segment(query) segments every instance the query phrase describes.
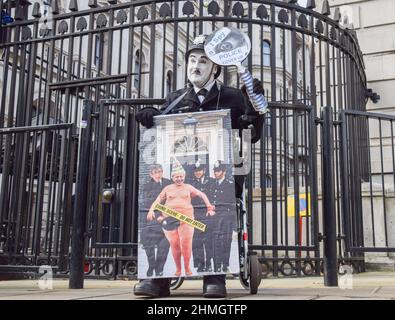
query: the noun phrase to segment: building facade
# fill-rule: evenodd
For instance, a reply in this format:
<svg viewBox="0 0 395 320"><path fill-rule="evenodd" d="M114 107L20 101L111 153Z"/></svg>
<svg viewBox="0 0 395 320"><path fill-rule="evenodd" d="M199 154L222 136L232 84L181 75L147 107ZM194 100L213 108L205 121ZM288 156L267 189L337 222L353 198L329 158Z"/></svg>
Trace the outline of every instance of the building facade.
<svg viewBox="0 0 395 320"><path fill-rule="evenodd" d="M332 10L339 8L341 16L340 22L344 27L352 29L356 31L366 67L367 86L380 95L380 100L376 103L369 101L367 105L367 110L374 112L382 112L390 114L395 114L395 91L393 90L395 83L395 2L391 0L328 0ZM317 7L322 7L323 0L317 1Z"/></svg>
<svg viewBox="0 0 395 320"><path fill-rule="evenodd" d="M391 0L329 0L331 11L340 10L340 23L346 28L355 30L364 59L367 81L367 88L378 94L381 98L374 103L371 98L366 105L367 111L389 115L395 115L395 2ZM378 217L387 215L387 219L393 224L395 220L395 210L393 205L395 197L394 192L394 168L392 164L394 157L394 134L393 122L387 123L372 118L369 122L371 179L364 179L362 183L364 210L364 219L369 220L372 209L368 207L376 207ZM375 254L369 253L366 258L371 262L373 267L383 267L393 270L395 264L393 260L394 256L390 254L390 260L387 254ZM365 232L365 243L372 243L374 236L369 232ZM376 229L383 234L389 232L381 225L376 225ZM322 7L324 0L317 1L317 6ZM374 205L371 204L372 195L374 195ZM378 238L379 243L386 243Z"/></svg>

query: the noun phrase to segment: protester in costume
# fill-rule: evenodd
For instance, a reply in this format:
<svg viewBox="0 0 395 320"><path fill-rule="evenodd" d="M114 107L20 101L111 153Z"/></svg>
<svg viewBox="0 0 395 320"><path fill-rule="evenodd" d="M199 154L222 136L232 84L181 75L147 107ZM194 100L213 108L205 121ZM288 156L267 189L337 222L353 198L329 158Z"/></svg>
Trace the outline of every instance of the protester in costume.
<svg viewBox="0 0 395 320"><path fill-rule="evenodd" d="M185 112L204 112L223 109L229 109L231 114L232 128L241 130L247 128L253 128L252 144L257 142L261 136L264 119L262 115L255 111L250 101L245 87L240 90L236 88L224 86L217 80L221 73L221 67L213 63L206 55L204 49L204 44L207 36L201 34L193 41L185 55L185 60L187 64L188 87L184 88L171 93L166 97L166 103L161 110L151 107L147 107L139 111L135 119L148 129L154 126L154 116L159 115L165 111L171 114ZM146 279L135 286L133 294L154 297L164 297L170 295L170 279ZM215 298L226 297L226 278L224 274L217 275L208 275L203 277L203 296L209 298ZM235 176L235 192L236 198L241 198L245 179L245 176ZM254 78L253 89L254 94L261 94L264 92L262 83L258 80Z"/></svg>

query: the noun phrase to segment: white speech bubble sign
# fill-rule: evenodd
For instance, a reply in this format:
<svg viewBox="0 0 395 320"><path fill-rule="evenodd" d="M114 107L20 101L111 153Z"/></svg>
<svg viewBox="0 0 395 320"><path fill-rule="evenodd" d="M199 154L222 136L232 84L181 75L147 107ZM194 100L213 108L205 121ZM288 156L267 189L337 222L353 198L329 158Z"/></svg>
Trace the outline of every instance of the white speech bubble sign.
<svg viewBox="0 0 395 320"><path fill-rule="evenodd" d="M205 42L205 53L215 64L225 66L240 65L242 61L246 59L251 50L251 43L249 37L238 29L231 27L224 27L215 31L209 35Z"/></svg>

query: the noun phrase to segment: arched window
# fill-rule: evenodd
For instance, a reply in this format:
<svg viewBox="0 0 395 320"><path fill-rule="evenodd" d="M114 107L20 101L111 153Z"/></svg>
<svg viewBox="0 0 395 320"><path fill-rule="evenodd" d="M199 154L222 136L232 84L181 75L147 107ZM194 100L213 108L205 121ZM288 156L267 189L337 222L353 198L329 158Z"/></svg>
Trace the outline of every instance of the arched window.
<svg viewBox="0 0 395 320"><path fill-rule="evenodd" d="M264 40L263 43L263 65L266 66L270 66L270 42L268 40Z"/></svg>
<svg viewBox="0 0 395 320"><path fill-rule="evenodd" d="M95 58L94 63L98 70L101 71L103 67L103 59L104 41L104 35L102 34L95 36Z"/></svg>
<svg viewBox="0 0 395 320"><path fill-rule="evenodd" d="M272 179L270 175L265 175L265 184L266 188L272 188Z"/></svg>
<svg viewBox="0 0 395 320"><path fill-rule="evenodd" d="M172 90L172 85L173 75L172 71L169 70L166 74L166 93L170 93Z"/></svg>
<svg viewBox="0 0 395 320"><path fill-rule="evenodd" d="M140 56L140 52L141 51L137 50L134 57L135 61L134 66L134 74L135 72L134 81L134 86L137 90L139 88L140 80L141 65L142 59Z"/></svg>

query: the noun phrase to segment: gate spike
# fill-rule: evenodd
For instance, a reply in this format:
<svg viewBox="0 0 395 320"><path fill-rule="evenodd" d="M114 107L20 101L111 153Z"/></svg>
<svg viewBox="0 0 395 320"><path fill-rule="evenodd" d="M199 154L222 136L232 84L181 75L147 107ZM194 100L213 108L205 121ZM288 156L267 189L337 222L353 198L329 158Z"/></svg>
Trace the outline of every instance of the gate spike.
<svg viewBox="0 0 395 320"><path fill-rule="evenodd" d="M15 13L15 20L19 21L24 20L24 11L22 6L16 6Z"/></svg>
<svg viewBox="0 0 395 320"><path fill-rule="evenodd" d="M325 0L323 3L322 12L320 12L324 15L329 16L330 14L330 8L328 0Z"/></svg>
<svg viewBox="0 0 395 320"><path fill-rule="evenodd" d="M58 0L53 0L52 3L52 14L58 14L60 13Z"/></svg>
<svg viewBox="0 0 395 320"><path fill-rule="evenodd" d="M78 5L77 0L70 0L69 9L71 11L78 11Z"/></svg>
<svg viewBox="0 0 395 320"><path fill-rule="evenodd" d="M97 6L97 0L89 0L88 5L90 8L96 8Z"/></svg>
<svg viewBox="0 0 395 320"><path fill-rule="evenodd" d="M306 8L309 9L315 9L316 7L315 0L308 0L306 4Z"/></svg>
<svg viewBox="0 0 395 320"><path fill-rule="evenodd" d="M39 18L41 17L41 13L40 4L39 2L35 2L33 6L32 15L35 18Z"/></svg>

